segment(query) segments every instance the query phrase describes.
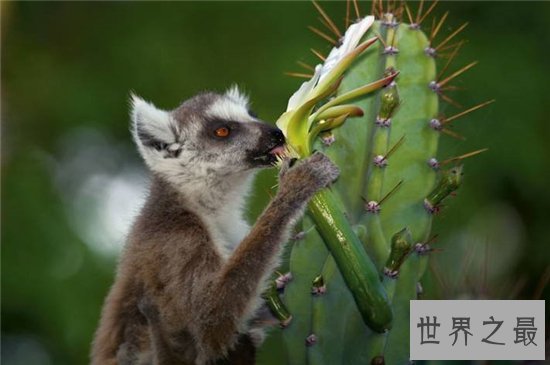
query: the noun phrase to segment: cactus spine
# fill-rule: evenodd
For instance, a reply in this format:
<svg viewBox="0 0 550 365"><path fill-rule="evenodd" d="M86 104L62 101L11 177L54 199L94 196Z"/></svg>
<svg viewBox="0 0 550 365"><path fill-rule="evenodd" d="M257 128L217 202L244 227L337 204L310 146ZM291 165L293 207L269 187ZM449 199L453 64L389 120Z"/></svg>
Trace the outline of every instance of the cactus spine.
<svg viewBox="0 0 550 365"><path fill-rule="evenodd" d="M297 143L299 158L315 150L322 150L341 168L341 176L333 186L314 197L303 220L300 240L294 241L285 268L291 272L294 280L284 287L283 301L294 318L289 326L272 336L265 348L279 347L278 353L263 351L259 363L272 364L407 364L409 356L409 300L417 298L417 288L427 263L428 244L433 216L439 209L443 200L458 188L461 182L462 166L456 166L448 170L441 169L442 165L457 162L482 151L477 151L439 163L435 158L441 133L457 136L448 127L450 122L489 103L484 103L449 118L442 118L438 113L440 100L456 103L445 94L453 79L474 65L468 65L448 76L444 75L462 43L448 44L466 25L459 27L435 46L434 42L448 14L435 23L428 37L421 29L421 23L434 8L435 2L422 11L422 1L414 19L411 10L403 4L384 7L381 2L374 1L372 11L377 17L363 37L362 49L354 57L341 81L337 80L343 72L333 77L336 87L335 98L321 106L316 105L333 92L334 88L306 102L298 114L282 116L282 126L290 126L301 118L308 118L310 127L293 127L297 133L316 132L309 136L308 143ZM444 50L450 50L451 56L438 75L436 68L436 57ZM340 35L334 24L315 3L329 29ZM336 105L344 101L353 101L354 105ZM360 18L357 3L353 2L357 17ZM406 12L409 24L402 22ZM372 37L377 37L380 42L372 42ZM344 123L349 116L355 119ZM321 139L313 138L322 132Z"/></svg>

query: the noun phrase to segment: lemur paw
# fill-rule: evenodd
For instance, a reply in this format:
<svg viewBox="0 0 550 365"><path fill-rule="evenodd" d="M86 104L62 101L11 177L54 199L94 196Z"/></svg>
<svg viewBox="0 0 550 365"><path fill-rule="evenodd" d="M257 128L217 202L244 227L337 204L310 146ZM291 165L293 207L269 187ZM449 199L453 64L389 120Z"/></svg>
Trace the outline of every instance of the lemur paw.
<svg viewBox="0 0 550 365"><path fill-rule="evenodd" d="M325 187L329 185L337 179L340 173L340 169L324 154L320 152L316 152L311 156L303 162L308 165L312 172L314 177L317 181L318 186L321 188Z"/></svg>
<svg viewBox="0 0 550 365"><path fill-rule="evenodd" d="M302 161L297 162L292 168L293 160L288 160L283 163L283 167L281 168L280 179L281 186L286 186L290 189L300 189L311 190L315 192L320 189L327 186L335 180L339 174L339 169L327 156L320 152L315 152L313 155Z"/></svg>

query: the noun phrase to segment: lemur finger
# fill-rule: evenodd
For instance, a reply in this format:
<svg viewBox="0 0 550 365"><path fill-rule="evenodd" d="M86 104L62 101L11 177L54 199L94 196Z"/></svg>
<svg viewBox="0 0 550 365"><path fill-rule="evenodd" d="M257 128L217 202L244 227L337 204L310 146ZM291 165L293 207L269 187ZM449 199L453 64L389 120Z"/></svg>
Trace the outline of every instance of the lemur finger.
<svg viewBox="0 0 550 365"><path fill-rule="evenodd" d="M287 157L283 159L280 169L279 174L279 179L281 179L288 171L288 170L294 166L297 159Z"/></svg>
<svg viewBox="0 0 550 365"><path fill-rule="evenodd" d="M338 167L325 155L320 152L317 152L311 157L309 162L314 170L316 175L319 180L319 183L321 187L327 186L335 180L339 175L340 171Z"/></svg>
<svg viewBox="0 0 550 365"><path fill-rule="evenodd" d="M338 177L340 173L340 171L339 167L331 162L329 163L331 164L327 164L326 169L326 173L327 179L330 181L326 184L328 185L335 181Z"/></svg>
<svg viewBox="0 0 550 365"><path fill-rule="evenodd" d="M326 155L319 151L315 151L306 161L308 161L312 163L315 163L324 160L329 158Z"/></svg>

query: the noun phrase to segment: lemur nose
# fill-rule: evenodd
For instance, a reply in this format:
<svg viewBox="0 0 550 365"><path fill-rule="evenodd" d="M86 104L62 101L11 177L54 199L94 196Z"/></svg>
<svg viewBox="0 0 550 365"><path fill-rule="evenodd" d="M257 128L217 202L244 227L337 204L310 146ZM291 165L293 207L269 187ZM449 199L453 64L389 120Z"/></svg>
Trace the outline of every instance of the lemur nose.
<svg viewBox="0 0 550 365"><path fill-rule="evenodd" d="M278 144L284 144L285 140L285 139L284 135L280 129L276 128L274 128L270 133L272 140Z"/></svg>

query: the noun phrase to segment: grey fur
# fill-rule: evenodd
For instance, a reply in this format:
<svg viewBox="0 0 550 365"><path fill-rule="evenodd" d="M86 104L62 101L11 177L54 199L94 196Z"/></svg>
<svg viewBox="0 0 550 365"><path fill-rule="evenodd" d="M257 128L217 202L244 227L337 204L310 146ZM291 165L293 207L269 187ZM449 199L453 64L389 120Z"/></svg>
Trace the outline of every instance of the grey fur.
<svg viewBox="0 0 550 365"><path fill-rule="evenodd" d="M269 276L277 265L278 258L294 224L315 192L326 186L338 176L338 170L326 156L318 153L292 167L286 161L281 172L278 193L251 229L242 218L242 209L255 169L268 166L273 156L269 152L282 142L279 132L250 115L247 100L234 89L224 95L209 93L199 94L171 112L163 112L140 99L134 99L134 137L140 151L153 175L149 197L134 225L118 269L116 280L106 300L92 352L92 365L144 364L253 364L255 348L263 337L261 332L263 320L254 320L262 306L261 293ZM220 123L231 127L231 137L217 139L213 132Z"/></svg>

